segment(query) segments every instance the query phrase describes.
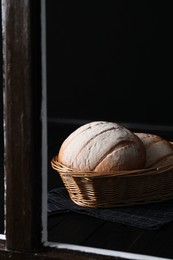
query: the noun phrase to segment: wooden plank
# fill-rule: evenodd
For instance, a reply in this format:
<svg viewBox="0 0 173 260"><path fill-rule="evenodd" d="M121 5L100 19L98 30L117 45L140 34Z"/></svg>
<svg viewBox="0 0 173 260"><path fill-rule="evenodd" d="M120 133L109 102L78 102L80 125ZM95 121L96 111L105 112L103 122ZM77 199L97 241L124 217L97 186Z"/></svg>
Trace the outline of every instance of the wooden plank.
<svg viewBox="0 0 173 260"><path fill-rule="evenodd" d="M11 259L16 260L57 260L55 259L62 260L69 260L73 259L78 260L114 260L119 259L117 260L126 259L130 259L126 257L114 256L110 256L98 254L82 252L77 252L69 250L51 249L48 250L48 252L46 248L45 250L38 252L40 253L34 252L27 252L29 253L23 252L19 252L7 250L2 250L2 252L0 248L0 252L1 260L7 260Z"/></svg>
<svg viewBox="0 0 173 260"><path fill-rule="evenodd" d="M51 231L52 230L55 228L57 228L55 227L61 223L61 221L62 221L67 217L65 216L69 214L67 213L64 213L60 214L56 215L58 214L56 214L48 217L48 225L47 223L48 229L49 234Z"/></svg>
<svg viewBox="0 0 173 260"><path fill-rule="evenodd" d="M4 143L3 125L3 89L4 88L0 87L0 234L3 234L4 232L4 169L3 171L4 163ZM3 69L2 62L2 46L1 35L0 38L0 85L1 87L3 82L2 67ZM1 9L0 11L0 21L1 19ZM0 29L2 29L1 26L0 24Z"/></svg>
<svg viewBox="0 0 173 260"><path fill-rule="evenodd" d="M5 113L5 138L6 142L5 149L5 172L7 179L7 196L6 200L7 204L6 229L7 249L24 250L33 250L41 244L41 120L41 84L40 31L40 1L18 0L13 1L7 0L3 0L2 3L4 17L3 22L4 71L5 91L4 107Z"/></svg>
<svg viewBox="0 0 173 260"><path fill-rule="evenodd" d="M169 258L172 259L173 257L172 244L173 222L165 226L158 230L148 230L135 228L121 224L98 220L98 219L83 215L72 213L73 214L67 213L69 214L65 214L65 219L62 215L60 216L54 215L54 224L49 231L49 241L64 243L69 243L104 249L116 250L125 252L152 256L157 257Z"/></svg>
<svg viewBox="0 0 173 260"><path fill-rule="evenodd" d="M104 223L104 221L88 216L80 214L74 213L68 213L64 219L59 224L58 220L59 218L57 215L57 224L53 229L49 230L48 239L48 241L52 242L69 243L69 244L84 245L86 240L96 232Z"/></svg>
<svg viewBox="0 0 173 260"><path fill-rule="evenodd" d="M156 256L168 258L173 259L173 252L172 247L173 243L172 242L173 226L173 222L171 222L158 230L154 231L152 231L146 230L142 235L129 249L129 250L133 252L146 254Z"/></svg>
<svg viewBox="0 0 173 260"><path fill-rule="evenodd" d="M100 248L108 249L121 251L128 252L128 249L133 242L139 237L140 237L142 233L140 229L136 229L122 224L109 222L107 221L99 230L90 237L89 237L87 241L85 241L84 245L97 247Z"/></svg>

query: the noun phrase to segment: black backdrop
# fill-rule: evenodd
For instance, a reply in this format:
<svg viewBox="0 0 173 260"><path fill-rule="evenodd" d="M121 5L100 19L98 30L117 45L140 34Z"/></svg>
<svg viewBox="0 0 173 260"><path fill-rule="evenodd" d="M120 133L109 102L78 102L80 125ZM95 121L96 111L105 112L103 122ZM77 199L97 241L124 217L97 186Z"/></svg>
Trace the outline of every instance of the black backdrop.
<svg viewBox="0 0 173 260"><path fill-rule="evenodd" d="M65 118L94 119L106 119L117 121L147 123L156 124L173 125L172 114L172 48L173 44L172 37L172 25L171 2L167 1L63 1L48 0L47 5L47 63L48 97L48 117Z"/></svg>

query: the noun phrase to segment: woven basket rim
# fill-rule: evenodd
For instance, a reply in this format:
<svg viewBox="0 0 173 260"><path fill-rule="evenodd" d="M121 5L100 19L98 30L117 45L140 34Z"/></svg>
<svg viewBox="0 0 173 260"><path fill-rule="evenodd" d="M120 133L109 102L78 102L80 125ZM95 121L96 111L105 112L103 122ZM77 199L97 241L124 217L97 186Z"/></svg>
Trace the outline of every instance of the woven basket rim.
<svg viewBox="0 0 173 260"><path fill-rule="evenodd" d="M69 174L75 176L79 176L79 177L83 176L87 177L97 177L101 176L102 177L119 176L125 176L129 175L129 176L133 175L137 175L148 174L165 172L173 169L173 164L164 166L147 168L131 170L116 171L108 172L99 172L82 170L74 169L68 167L63 164L57 160L57 155L52 158L51 163L52 168L62 174Z"/></svg>

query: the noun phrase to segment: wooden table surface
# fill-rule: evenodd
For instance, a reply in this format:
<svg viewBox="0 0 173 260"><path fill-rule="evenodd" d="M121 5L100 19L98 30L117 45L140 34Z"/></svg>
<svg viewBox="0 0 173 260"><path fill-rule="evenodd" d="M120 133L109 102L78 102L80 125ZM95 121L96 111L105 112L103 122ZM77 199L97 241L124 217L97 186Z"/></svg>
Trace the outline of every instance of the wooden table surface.
<svg viewBox="0 0 173 260"><path fill-rule="evenodd" d="M48 218L48 241L55 242L66 243L99 248L108 249L126 252L155 256L173 259L173 244L172 240L173 228L173 222L166 225L160 229L155 231L145 230L140 229L120 224L102 220L92 217L80 214L72 213L65 213L67 214L56 215Z"/></svg>

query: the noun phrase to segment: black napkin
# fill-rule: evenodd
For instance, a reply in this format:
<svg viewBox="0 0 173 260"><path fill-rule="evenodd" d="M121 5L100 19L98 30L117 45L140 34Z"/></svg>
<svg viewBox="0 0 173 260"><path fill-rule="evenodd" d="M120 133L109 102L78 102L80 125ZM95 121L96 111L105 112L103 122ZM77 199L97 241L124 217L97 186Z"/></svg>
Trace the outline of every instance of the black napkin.
<svg viewBox="0 0 173 260"><path fill-rule="evenodd" d="M151 230L155 230L160 228L167 223L173 221L173 201L172 199L168 201L164 202L159 202L150 204L142 205L128 206L109 208L89 208L78 205L71 200L65 187L56 188L51 190L48 194L48 216L55 214L66 212L74 212L89 215L103 220L115 222L124 224L139 228Z"/></svg>

